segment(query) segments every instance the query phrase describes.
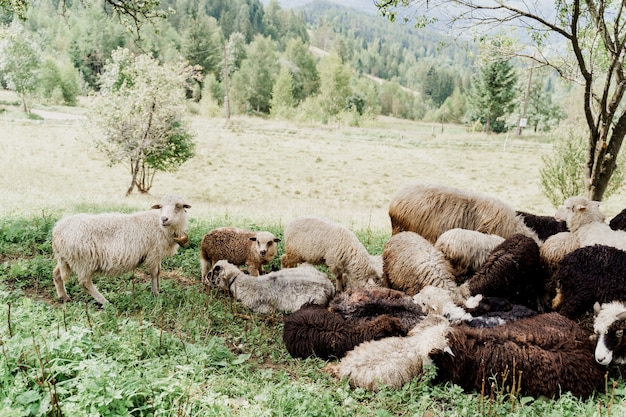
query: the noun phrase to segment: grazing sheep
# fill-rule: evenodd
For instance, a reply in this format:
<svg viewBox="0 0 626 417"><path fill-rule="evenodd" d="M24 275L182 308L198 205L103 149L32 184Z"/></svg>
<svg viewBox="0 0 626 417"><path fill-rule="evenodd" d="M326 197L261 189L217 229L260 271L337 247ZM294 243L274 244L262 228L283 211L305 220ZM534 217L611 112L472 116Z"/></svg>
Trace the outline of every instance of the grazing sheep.
<svg viewBox="0 0 626 417"><path fill-rule="evenodd" d="M554 234L568 231L566 222L562 220L558 220L553 216L549 216L537 215L517 210L516 214L521 217L525 224L536 233L541 241L544 241Z"/></svg>
<svg viewBox="0 0 626 417"><path fill-rule="evenodd" d="M595 315L594 322L594 332L597 338L597 342L595 352L595 358L598 363L602 365L608 365L612 363L619 365L626 364L626 340L624 340L624 330L626 330L626 306L623 301L615 301L608 303L594 303L594 310Z"/></svg>
<svg viewBox="0 0 626 417"><path fill-rule="evenodd" d="M346 319L322 306L314 304L305 304L300 309L285 317L284 321L283 340L287 350L293 358L304 358L315 356L323 359L340 358L362 342L393 336L405 335L406 333L398 319L383 314L373 318Z"/></svg>
<svg viewBox="0 0 626 417"><path fill-rule="evenodd" d="M439 236L434 245L436 249L441 251L452 267L452 272L456 278L456 282L460 284L479 269L491 252L496 246L504 241L503 237L492 234L487 234L473 230L455 228L446 231Z"/></svg>
<svg viewBox="0 0 626 417"><path fill-rule="evenodd" d="M573 321L555 312L509 322L495 328L474 328L463 325L452 326L447 335L448 346L452 354L440 350L431 354L431 358L436 366L438 371L435 382L449 382L460 385L466 391L485 392L487 397L503 391L534 397L544 396L555 398L566 392L570 392L576 397L586 399L604 386L605 371L593 358L593 344L586 333Z"/></svg>
<svg viewBox="0 0 626 417"><path fill-rule="evenodd" d="M511 207L498 199L441 185L414 183L403 187L392 197L389 207L389 214L392 226L392 235L404 231L411 231L419 234L434 244L440 235L447 230L458 228L474 230L488 234L494 234L507 238L514 234L519 233L529 236L539 242L539 238L535 232L530 229Z"/></svg>
<svg viewBox="0 0 626 417"><path fill-rule="evenodd" d="M588 199L582 196L569 197L555 214L555 218L566 221L568 228L571 232L575 233L580 242L580 246L586 246L598 244L613 246L626 251L626 231L622 230L614 230L605 221L605 215L600 209L599 202Z"/></svg>
<svg viewBox="0 0 626 417"><path fill-rule="evenodd" d="M222 227L210 231L202 238L200 253L201 272L203 278L210 271L218 260L226 260L238 266L247 265L249 274L253 276L259 276L263 271L263 266L270 263L276 254L277 245L281 240L268 231L257 231L245 230L232 227Z"/></svg>
<svg viewBox="0 0 626 417"><path fill-rule="evenodd" d="M619 213L615 216L609 221L609 226L614 230L626 230L626 208Z"/></svg>
<svg viewBox="0 0 626 417"><path fill-rule="evenodd" d="M420 307L414 303L412 297L401 291L382 287L377 288L371 288L351 289L335 295L329 304L329 310L338 314L347 319L372 319L380 315L385 315L398 318L405 334L418 323L425 314Z"/></svg>
<svg viewBox="0 0 626 417"><path fill-rule="evenodd" d="M140 264L146 265L151 277L152 294L158 295L160 267L161 260L176 253L179 245L186 245L188 241L187 228L188 221L186 211L191 206L178 196L167 194L162 199L160 203L152 206L152 210L130 214L115 213L89 214L77 214L66 217L57 222L52 231L52 246L57 265L52 273L58 297L64 301L69 301L65 286L72 271L76 272L80 284L100 305L108 302L92 282L92 275L97 273L114 276L133 271Z"/></svg>
<svg viewBox="0 0 626 417"><path fill-rule="evenodd" d="M362 343L349 352L338 363L326 365L323 369L339 379L347 378L352 387L361 387L368 390L377 391L382 387L386 387L394 389L399 388L416 377L422 374L424 366L432 365L428 355L431 351L448 349L446 335L450 329L450 325L443 317L436 315L429 315L412 329L406 337L388 337L383 339L369 341Z"/></svg>
<svg viewBox="0 0 626 417"><path fill-rule="evenodd" d="M365 287L372 282L378 285L386 286L381 279L380 260L370 255L367 250L354 233L342 225L321 217L309 216L303 216L293 220L284 228L284 238L285 252L281 258L281 268L290 268L301 262L307 262L315 265L324 263L336 279L336 291L340 292L349 286L354 287Z"/></svg>
<svg viewBox="0 0 626 417"><path fill-rule="evenodd" d="M434 245L418 234L413 232L401 232L394 235L385 243L383 251L383 280L389 283L389 287L406 293L411 296L416 295L424 286L431 285L447 289L454 293L459 291L454 279L451 266L442 253L434 247Z"/></svg>
<svg viewBox="0 0 626 417"><path fill-rule="evenodd" d="M540 262L538 244L531 238L521 234L513 234L494 249L485 263L468 281L461 285L464 294L475 295L480 294L487 296L506 298L515 304L520 304L537 311L538 300L542 294L546 280Z"/></svg>
<svg viewBox="0 0 626 417"><path fill-rule="evenodd" d="M566 255L560 263L556 272L555 277L557 288L557 295L553 301L553 309L565 316L572 319L580 319L585 315L593 312L594 302L605 303L618 300L626 300L626 252L611 246L599 245L581 247Z"/></svg>
<svg viewBox="0 0 626 417"><path fill-rule="evenodd" d="M313 265L303 264L296 268L274 271L259 277L253 277L240 270L237 266L225 260L220 260L215 265L212 271L205 279L212 288L220 288L227 291L243 304L258 313L268 313L276 311L287 312L292 312L299 309L305 303L314 303L326 306L334 294L333 284L328 278L326 274L316 269Z"/></svg>

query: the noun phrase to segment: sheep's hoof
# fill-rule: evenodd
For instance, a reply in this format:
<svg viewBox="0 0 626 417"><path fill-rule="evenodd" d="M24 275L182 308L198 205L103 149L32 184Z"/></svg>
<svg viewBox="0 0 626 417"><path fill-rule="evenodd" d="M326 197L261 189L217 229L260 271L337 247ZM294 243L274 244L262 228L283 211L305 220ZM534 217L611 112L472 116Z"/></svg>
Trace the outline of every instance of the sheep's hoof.
<svg viewBox="0 0 626 417"><path fill-rule="evenodd" d="M72 299L68 296L62 296L64 297L59 297L59 301L61 301L63 303L70 302L71 300Z"/></svg>

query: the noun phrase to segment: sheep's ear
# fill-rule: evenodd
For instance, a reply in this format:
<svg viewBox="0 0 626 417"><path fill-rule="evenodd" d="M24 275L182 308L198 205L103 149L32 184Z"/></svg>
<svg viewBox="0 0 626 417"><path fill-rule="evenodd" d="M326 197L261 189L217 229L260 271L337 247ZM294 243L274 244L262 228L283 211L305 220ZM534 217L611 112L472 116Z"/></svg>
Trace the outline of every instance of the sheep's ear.
<svg viewBox="0 0 626 417"><path fill-rule="evenodd" d="M593 307L595 316L596 315L598 315L601 309L600 303L596 301Z"/></svg>
<svg viewBox="0 0 626 417"><path fill-rule="evenodd" d="M161 204L156 204L152 206L151 209L160 209L162 208Z"/></svg>
<svg viewBox="0 0 626 417"><path fill-rule="evenodd" d="M616 317L617 319L621 321L626 320L626 311L619 313Z"/></svg>

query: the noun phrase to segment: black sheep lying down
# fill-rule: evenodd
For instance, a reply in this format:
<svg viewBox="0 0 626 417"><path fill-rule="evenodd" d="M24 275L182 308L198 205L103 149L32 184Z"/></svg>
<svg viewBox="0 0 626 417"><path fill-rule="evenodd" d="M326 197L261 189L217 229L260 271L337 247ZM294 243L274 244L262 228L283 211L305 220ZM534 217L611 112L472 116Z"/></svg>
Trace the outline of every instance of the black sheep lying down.
<svg viewBox="0 0 626 417"><path fill-rule="evenodd" d="M487 389L487 394L507 388L509 393L512 386L520 390L521 395L535 397L544 396L555 398L568 391L577 397L585 399L603 387L605 370L594 360L594 347L588 336L577 323L557 313L545 313L534 317L517 320L492 328L473 328L463 325L453 326L447 336L448 346L454 355L442 351L432 352L431 357L438 370L436 382L448 381L457 384L467 391Z"/></svg>
<svg viewBox="0 0 626 417"><path fill-rule="evenodd" d="M315 356L323 359L340 358L359 344L366 341L379 339L392 336L405 336L406 332L398 318L383 315L370 319L345 319L338 314L330 311L323 306L308 303L284 318L283 340L290 355L295 358L304 358Z"/></svg>

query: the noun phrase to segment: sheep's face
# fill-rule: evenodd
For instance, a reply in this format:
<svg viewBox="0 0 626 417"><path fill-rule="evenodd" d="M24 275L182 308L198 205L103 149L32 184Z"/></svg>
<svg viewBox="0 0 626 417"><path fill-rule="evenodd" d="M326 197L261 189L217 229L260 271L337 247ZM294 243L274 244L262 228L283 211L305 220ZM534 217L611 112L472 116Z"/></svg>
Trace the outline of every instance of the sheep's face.
<svg viewBox="0 0 626 417"><path fill-rule="evenodd" d="M232 277L232 268L230 268L231 264L224 260L220 260L214 265L213 269L209 272L205 278L205 284L212 288L229 289L230 281Z"/></svg>
<svg viewBox="0 0 626 417"><path fill-rule="evenodd" d="M604 214L600 211L599 202L591 200L581 196L576 196L566 199L563 205L559 207L554 216L556 220L565 221L570 229L572 224L582 225L597 221L603 222L605 218Z"/></svg>
<svg viewBox="0 0 626 417"><path fill-rule="evenodd" d="M275 237L272 233L268 232L258 232L255 236L251 237L252 245L254 249L258 254L260 259L270 262L274 257L276 253L277 249L277 244L282 240Z"/></svg>
<svg viewBox="0 0 626 417"><path fill-rule="evenodd" d="M596 315L594 322L594 332L597 338L595 353L595 358L598 363L602 365L607 365L611 363L622 364L626 363L626 340L624 340L624 332L626 329L626 306L622 303L616 302L602 304L600 307L597 302L594 308Z"/></svg>
<svg viewBox="0 0 626 417"><path fill-rule="evenodd" d="M185 202L182 198L171 194L166 194L162 199L160 203L152 206L152 209L160 209L160 222L163 227L169 227L175 225L182 230L186 230L187 226L187 222L186 209L190 208L191 206Z"/></svg>

